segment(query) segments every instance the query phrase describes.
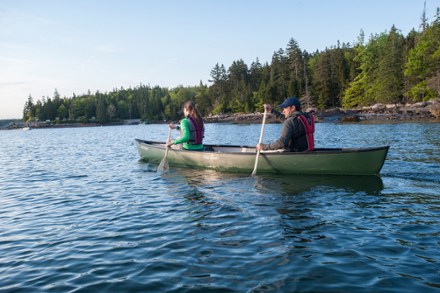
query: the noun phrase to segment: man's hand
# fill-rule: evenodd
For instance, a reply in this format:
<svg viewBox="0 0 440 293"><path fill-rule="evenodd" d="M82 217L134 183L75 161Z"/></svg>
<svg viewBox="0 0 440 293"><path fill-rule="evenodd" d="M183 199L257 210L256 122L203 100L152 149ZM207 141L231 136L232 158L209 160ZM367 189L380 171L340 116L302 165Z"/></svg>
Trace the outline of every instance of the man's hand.
<svg viewBox="0 0 440 293"><path fill-rule="evenodd" d="M266 111L270 113L272 111L273 107L269 104L264 104L264 107Z"/></svg>

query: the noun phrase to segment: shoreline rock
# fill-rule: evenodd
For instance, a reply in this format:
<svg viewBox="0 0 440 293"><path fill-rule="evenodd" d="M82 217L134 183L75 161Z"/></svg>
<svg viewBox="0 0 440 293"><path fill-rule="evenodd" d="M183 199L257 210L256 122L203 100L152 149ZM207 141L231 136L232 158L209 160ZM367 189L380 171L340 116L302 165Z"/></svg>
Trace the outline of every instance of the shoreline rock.
<svg viewBox="0 0 440 293"><path fill-rule="evenodd" d="M440 99L422 102L411 104L376 104L372 106L352 109L334 108L325 110L307 109L307 112L313 112L317 123L323 123L328 122L332 123L375 122L392 122L419 121L440 122ZM235 123L239 124L254 123L261 123L263 117L263 113L259 112L247 114L240 113L212 115L205 117L205 123ZM267 123L281 123L282 121L276 118L272 114L268 114L267 119Z"/></svg>

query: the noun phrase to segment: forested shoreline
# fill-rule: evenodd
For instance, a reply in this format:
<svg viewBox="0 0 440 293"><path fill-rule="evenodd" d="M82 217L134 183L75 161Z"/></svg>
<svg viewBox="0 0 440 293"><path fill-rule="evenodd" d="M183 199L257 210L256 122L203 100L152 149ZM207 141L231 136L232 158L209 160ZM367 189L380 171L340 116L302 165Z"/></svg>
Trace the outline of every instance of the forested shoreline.
<svg viewBox="0 0 440 293"><path fill-rule="evenodd" d="M301 49L294 37L290 39L285 49L281 48L273 53L271 62L261 63L258 58L248 66L242 59L235 61L227 68L222 64L215 64L210 73L209 85L201 82L196 86L181 86L170 88L140 84L134 87L114 89L110 92L99 92L61 97L56 89L52 97L43 97L35 102L30 94L23 110L23 121L53 121L61 123L107 123L130 119L139 119L152 122L174 120L181 118L181 106L188 99L195 100L203 116L233 113L251 113L261 110L264 103L277 104L288 96L301 97L304 107L322 110L333 108L358 108L379 103L386 104L400 104L421 102L440 98L440 17L438 8L434 21L428 24L424 12L419 32L414 29L405 36L394 26L388 31L370 36L367 41L362 30L355 44L339 43L324 50L311 53Z"/></svg>

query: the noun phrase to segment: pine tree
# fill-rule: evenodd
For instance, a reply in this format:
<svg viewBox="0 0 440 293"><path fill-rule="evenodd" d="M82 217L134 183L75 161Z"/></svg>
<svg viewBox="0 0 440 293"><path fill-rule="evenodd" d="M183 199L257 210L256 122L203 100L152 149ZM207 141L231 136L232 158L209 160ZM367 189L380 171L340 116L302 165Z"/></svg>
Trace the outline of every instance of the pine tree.
<svg viewBox="0 0 440 293"><path fill-rule="evenodd" d="M403 74L404 66L404 54L403 50L404 38L393 25L388 35L384 36L385 40L383 47L380 48L380 54L378 60L378 65L376 78L374 80L374 98L375 102L388 103L396 103L401 101L403 96L403 82L404 78Z"/></svg>
<svg viewBox="0 0 440 293"><path fill-rule="evenodd" d="M304 62L304 58L301 50L296 40L291 38L287 46L286 51L287 58L288 74L287 79L288 81L287 96L293 96L300 97L304 95L305 80L303 66Z"/></svg>
<svg viewBox="0 0 440 293"><path fill-rule="evenodd" d="M438 97L440 93L440 24L435 22L432 26L428 27L420 37L416 47L410 50L408 60L405 67L404 73L407 78L410 79L413 85L410 88L405 94L410 100L415 101L429 100L434 97Z"/></svg>

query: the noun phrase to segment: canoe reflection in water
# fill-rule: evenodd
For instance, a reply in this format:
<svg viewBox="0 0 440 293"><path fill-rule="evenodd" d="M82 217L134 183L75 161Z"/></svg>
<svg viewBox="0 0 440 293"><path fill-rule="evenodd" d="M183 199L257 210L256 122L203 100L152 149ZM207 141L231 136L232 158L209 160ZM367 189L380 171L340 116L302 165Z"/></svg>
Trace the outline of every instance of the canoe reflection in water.
<svg viewBox="0 0 440 293"><path fill-rule="evenodd" d="M382 180L379 176L364 176L314 175L292 175L290 176L259 176L256 180L256 187L261 190L279 191L282 195L293 195L298 194L319 188L323 192L327 189L335 190L336 189L340 189L350 193L354 193L363 192L369 195L379 195L384 188Z"/></svg>
<svg viewBox="0 0 440 293"><path fill-rule="evenodd" d="M191 169L174 167L169 175L165 175L170 180L177 183L181 186L185 186L191 189L204 190L210 193L230 194L238 191L251 196L268 194L275 195L296 195L315 190L319 190L319 193L330 193L338 190L343 191L348 194L363 193L369 195L380 195L384 187L382 180L380 176L352 176L330 175L282 175L266 174L253 177L249 175L219 172L212 170Z"/></svg>

